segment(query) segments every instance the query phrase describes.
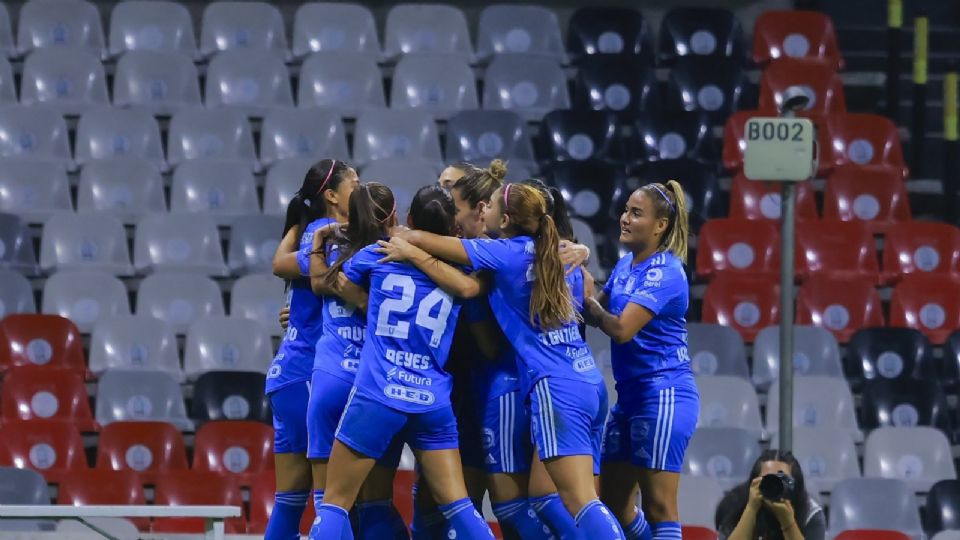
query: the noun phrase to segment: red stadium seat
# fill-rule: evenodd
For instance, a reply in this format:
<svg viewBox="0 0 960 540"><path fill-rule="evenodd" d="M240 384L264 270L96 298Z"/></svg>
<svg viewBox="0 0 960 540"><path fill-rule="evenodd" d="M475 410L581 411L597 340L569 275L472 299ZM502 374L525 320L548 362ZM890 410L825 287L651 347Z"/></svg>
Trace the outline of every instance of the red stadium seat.
<svg viewBox="0 0 960 540"><path fill-rule="evenodd" d="M898 172L888 169L866 169L854 166L843 166L834 170L828 178L824 197L823 220L863 221L873 234L880 234L911 219L909 199L904 182Z"/></svg>
<svg viewBox="0 0 960 540"><path fill-rule="evenodd" d="M682 540L717 540L718 536L718 533L710 528L697 526L682 526Z"/></svg>
<svg viewBox="0 0 960 540"><path fill-rule="evenodd" d="M139 477L135 472L127 470L119 471L90 469L86 470L74 471L64 477L58 488L58 504L79 506L88 505L146 505L144 492ZM131 519L140 530L149 530L149 518Z"/></svg>
<svg viewBox="0 0 960 540"><path fill-rule="evenodd" d="M702 278L710 280L719 272L733 272L749 274L765 274L772 275L779 270L779 235L776 227L773 223L730 219L714 219L706 222L699 232L697 249L696 272Z"/></svg>
<svg viewBox="0 0 960 540"><path fill-rule="evenodd" d="M832 68L816 61L787 58L783 58L770 63L763 73L761 80L759 102L759 110L769 114L776 114L784 92L793 86L805 93L810 99L806 109L799 115L815 118L823 118L831 114L846 113L845 95L842 81Z"/></svg>
<svg viewBox="0 0 960 540"><path fill-rule="evenodd" d="M777 280L772 278L766 279L754 276L728 273L718 274L707 288L703 299L702 322L719 324L732 327L739 332L745 341L752 342L758 332L764 328L776 324L779 320L779 285Z"/></svg>
<svg viewBox="0 0 960 540"><path fill-rule="evenodd" d="M916 273L951 274L960 278L960 229L947 223L919 221L913 221L899 224L888 231L885 240L882 264L884 278L887 283L898 280L904 275Z"/></svg>
<svg viewBox="0 0 960 540"><path fill-rule="evenodd" d="M848 341L854 332L864 327L877 327L884 326L881 300L873 282L855 278L837 279L821 275L815 275L805 282L797 295L796 324L819 326L831 332L841 344Z"/></svg>
<svg viewBox="0 0 960 540"><path fill-rule="evenodd" d="M781 182L765 182L749 180L739 172L733 179L731 188L729 217L736 219L759 220L769 220L779 223L780 216L781 190ZM798 221L813 220L818 219L814 192L810 182L801 182L796 184L796 216Z"/></svg>
<svg viewBox="0 0 960 540"><path fill-rule="evenodd" d="M911 536L901 532L890 530L875 530L860 529L856 530L848 530L843 532L836 536L834 540L911 540Z"/></svg>
<svg viewBox="0 0 960 540"><path fill-rule="evenodd" d="M914 273L904 277L895 288L891 300L890 326L913 328L923 332L934 345L943 344L951 332L960 327L960 281L950 275L918 274Z"/></svg>
<svg viewBox="0 0 960 540"><path fill-rule="evenodd" d="M806 222L797 227L796 246L796 261L798 278L803 280L814 274L828 274L834 277L851 277L868 279L875 283L879 281L879 268L874 239L863 222L855 221L824 221Z"/></svg>
<svg viewBox="0 0 960 540"><path fill-rule="evenodd" d="M36 365L48 367L64 367L85 375L87 371L80 331L69 319L54 315L14 314L6 317L0 323L0 372L15 366Z"/></svg>
<svg viewBox="0 0 960 540"><path fill-rule="evenodd" d="M98 427L92 415L84 381L77 372L65 369L53 369L33 365L18 367L10 370L4 380L0 394L0 416L5 420L15 419L24 420L45 420L63 422L74 424L81 432L97 431Z"/></svg>
<svg viewBox="0 0 960 540"><path fill-rule="evenodd" d="M414 504L412 491L416 478L416 472L412 470L397 470L394 479L394 494L393 501L397 509L409 527L412 521Z"/></svg>
<svg viewBox="0 0 960 540"><path fill-rule="evenodd" d="M63 478L75 471L82 471L89 468L80 435L74 427L57 422L41 421L6 421L0 427L0 444L5 445L9 463L18 468L32 469L44 475L48 482L59 484Z"/></svg>
<svg viewBox="0 0 960 540"><path fill-rule="evenodd" d="M722 157L723 168L732 173L741 172L743 165L743 157L746 146L746 138L745 129L746 121L750 118L760 116L771 116L771 112L756 111L739 111L732 114L727 120L724 126ZM813 118L817 131L818 146L822 150L818 163L817 176L824 176L834 165L834 158L824 159L823 149L830 144L830 138L826 123Z"/></svg>
<svg viewBox="0 0 960 540"><path fill-rule="evenodd" d="M243 502L239 484L232 477L210 472L184 471L171 471L157 477L155 492L155 504L179 506L184 505L226 505L243 507ZM197 533L205 531L204 518L158 518L153 521L152 532L181 533ZM225 529L228 534L244 534L247 528L245 520L242 516L237 518L226 518Z"/></svg>
<svg viewBox="0 0 960 540"><path fill-rule="evenodd" d="M843 69L844 63L838 46L836 32L831 19L820 12L810 11L782 10L784 11L767 11L759 15L755 22L753 38L753 61L761 65L780 58L802 58L821 61L836 70Z"/></svg>
<svg viewBox="0 0 960 540"><path fill-rule="evenodd" d="M248 485L255 475L265 470L273 470L274 464L272 449L274 435L271 427L259 422L251 421L218 421L207 423L197 430L194 445L193 470L215 472L223 474L236 474L243 485Z"/></svg>
<svg viewBox="0 0 960 540"><path fill-rule="evenodd" d="M166 422L132 421L123 421L109 424L101 431L98 449L96 468L100 469L121 470L132 470L138 472L146 484L153 484L160 477L171 472L188 469L185 445L181 434L175 426Z"/></svg>
<svg viewBox="0 0 960 540"><path fill-rule="evenodd" d="M250 516L248 527L248 534L263 534L274 505L275 481L275 471L264 471L256 476L250 491ZM306 509L300 523L300 529L303 536L308 534L315 516L312 494L306 505Z"/></svg>
<svg viewBox="0 0 960 540"><path fill-rule="evenodd" d="M848 113L830 116L827 123L828 144L821 144L821 161L830 160L838 166L845 165L891 169L905 179L909 176L909 169L905 163L899 133L895 124L886 117L874 114Z"/></svg>

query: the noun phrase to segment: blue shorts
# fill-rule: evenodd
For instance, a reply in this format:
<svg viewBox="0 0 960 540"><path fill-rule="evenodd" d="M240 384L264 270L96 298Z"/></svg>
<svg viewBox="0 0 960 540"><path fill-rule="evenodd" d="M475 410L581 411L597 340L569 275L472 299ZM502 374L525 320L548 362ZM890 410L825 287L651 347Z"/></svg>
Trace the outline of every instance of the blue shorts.
<svg viewBox="0 0 960 540"><path fill-rule="evenodd" d="M529 473L533 448L531 443L530 414L519 392L509 392L487 400L483 405L483 430L484 468L489 473Z"/></svg>
<svg viewBox="0 0 960 540"><path fill-rule="evenodd" d="M309 380L287 385L269 394L273 418L273 425L275 434L274 453L279 454L285 453L302 454L307 452L308 446L307 411L310 394Z"/></svg>
<svg viewBox="0 0 960 540"><path fill-rule="evenodd" d="M604 440L603 461L629 461L636 467L680 473L685 451L696 427L699 411L699 396L693 376L684 376L675 380L663 377L633 381L618 386L619 402L611 412Z"/></svg>
<svg viewBox="0 0 960 540"><path fill-rule="evenodd" d="M354 450L366 456L381 460L394 445L394 441L405 442L410 445L412 449L424 451L458 449L458 438L457 425L452 407L449 406L421 413L409 413L397 410L357 392L354 386L336 433L336 439Z"/></svg>
<svg viewBox="0 0 960 540"><path fill-rule="evenodd" d="M537 381L530 393L531 432L542 462L557 457L577 455L593 455L595 474L599 474L600 450L604 425L607 414L607 394L604 382L595 383L555 377L547 377Z"/></svg>

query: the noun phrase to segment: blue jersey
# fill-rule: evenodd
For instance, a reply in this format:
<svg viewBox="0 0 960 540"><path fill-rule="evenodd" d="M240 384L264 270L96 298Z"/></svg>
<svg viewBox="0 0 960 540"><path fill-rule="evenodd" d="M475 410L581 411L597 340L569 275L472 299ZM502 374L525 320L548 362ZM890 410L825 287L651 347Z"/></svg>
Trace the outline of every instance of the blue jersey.
<svg viewBox="0 0 960 540"><path fill-rule="evenodd" d="M514 347L520 368L521 386L524 393L528 393L536 381L546 376L585 381L596 384L603 380L590 351L583 338L576 320L556 329L545 330L531 323L529 307L534 277L534 242L529 236L519 236L508 239L465 239L461 241L475 270L490 270L494 272L494 284L489 296L491 309L504 334ZM582 275L580 275L580 297L582 298ZM573 282L576 289L576 277L567 280Z"/></svg>
<svg viewBox="0 0 960 540"><path fill-rule="evenodd" d="M511 344L504 339L500 339L498 355L495 359L488 359L474 347L475 352L474 371L475 378L474 382L476 394L484 399L492 399L505 394L520 390L519 374L517 364L516 353ZM467 301L464 307L467 322L472 324L490 321L496 323L487 298L475 298Z"/></svg>
<svg viewBox="0 0 960 540"><path fill-rule="evenodd" d="M360 354L363 344L366 325L366 315L355 306L346 302L337 295L330 294L323 297L323 332L317 343L313 366L314 370L322 371L352 384L358 369ZM333 265L337 260L341 252L337 244L330 244L326 255L327 265Z"/></svg>
<svg viewBox="0 0 960 540"><path fill-rule="evenodd" d="M265 391L271 393L292 383L311 380L315 345L320 336L322 328L322 299L313 293L308 278L302 277L291 281L288 296L290 316L286 333L267 373ZM329 218L320 218L310 223L301 236L297 257L302 276L309 276L309 258L313 248L313 239L315 230L335 221Z"/></svg>
<svg viewBox="0 0 960 540"><path fill-rule="evenodd" d="M653 255L647 259L632 265L633 256L629 254L620 259L610 276L603 290L609 301L609 311L618 317L629 303L635 303L651 312L654 316L631 340L623 344L612 343L611 355L614 377L618 383L641 377L678 372L690 372L685 316L689 301L689 288L685 271L679 259L670 252L660 252Z"/></svg>
<svg viewBox="0 0 960 540"><path fill-rule="evenodd" d="M375 252L375 244L362 249L344 265L343 272L350 281L369 289L367 316L368 334L361 353L360 365L355 384L357 392L397 410L414 413L449 407L452 378L444 369L453 339L461 303L442 290L424 274L411 265L398 263L377 264L382 255Z"/></svg>

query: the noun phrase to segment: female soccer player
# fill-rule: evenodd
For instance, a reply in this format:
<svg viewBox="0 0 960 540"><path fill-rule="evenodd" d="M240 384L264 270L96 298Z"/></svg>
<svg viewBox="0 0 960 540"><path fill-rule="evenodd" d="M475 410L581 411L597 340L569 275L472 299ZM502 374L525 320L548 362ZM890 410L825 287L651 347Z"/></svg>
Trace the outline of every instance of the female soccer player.
<svg viewBox="0 0 960 540"><path fill-rule="evenodd" d="M464 161L460 161L447 166L441 173L438 179L439 186L450 190L454 183L466 174L477 169L477 167L470 163Z"/></svg>
<svg viewBox="0 0 960 540"><path fill-rule="evenodd" d="M306 417L315 344L321 333L322 304L311 290L308 275L309 254L312 249L314 231L330 222L347 220L347 200L358 181L356 172L342 161L325 159L308 169L301 187L289 203L281 242L272 261L274 274L289 281L289 323L279 349L268 371L265 390L271 401L275 434L275 456L276 484L275 505L265 533L266 540L298 538L300 519L310 493L311 481L311 467L306 457L308 436Z"/></svg>
<svg viewBox="0 0 960 540"><path fill-rule="evenodd" d="M338 272L338 288L343 297L357 304L357 288L368 288L367 334L361 354L359 370L338 428L328 467L326 493L310 535L312 539L331 539L352 538L347 511L355 501L362 482L396 437L401 436L413 448L431 492L452 529L447 537L467 540L488 538L493 534L466 494L459 455L456 423L450 402L451 378L444 368L461 304L413 266L396 263L380 264L375 244L364 248L352 257L330 268L330 273ZM441 234L451 234L454 228L453 203L446 191L434 185L420 189L412 201L409 220L412 226ZM463 275L464 287L456 292L459 297L477 296L481 291L479 281Z"/></svg>
<svg viewBox="0 0 960 540"><path fill-rule="evenodd" d="M545 199L538 189L524 184L508 184L494 192L484 219L487 234L499 239L457 239L419 231L405 231L399 236L436 257L458 264L468 264L475 270L490 270L494 276L490 302L495 317L517 354L522 395L529 399L532 429L540 457L553 481L568 512L574 515L580 534L592 539L622 539L623 534L607 508L599 501L594 483L595 463L599 461L600 440L607 409L605 386L589 349L580 334L575 305L559 254L559 239Z"/></svg>
<svg viewBox="0 0 960 540"><path fill-rule="evenodd" d="M683 265L687 255L688 219L684 191L678 182L671 180L665 184L655 183L645 185L632 193L620 218L621 232L619 240L630 252L618 262L602 291L593 299L587 299L588 320L612 338L612 362L619 398L607 426L601 491L605 502L612 508L631 539L680 540L681 534L677 506L677 493L684 453L697 423L699 396L689 362L685 325L689 289ZM638 484L642 495L642 512L633 505Z"/></svg>

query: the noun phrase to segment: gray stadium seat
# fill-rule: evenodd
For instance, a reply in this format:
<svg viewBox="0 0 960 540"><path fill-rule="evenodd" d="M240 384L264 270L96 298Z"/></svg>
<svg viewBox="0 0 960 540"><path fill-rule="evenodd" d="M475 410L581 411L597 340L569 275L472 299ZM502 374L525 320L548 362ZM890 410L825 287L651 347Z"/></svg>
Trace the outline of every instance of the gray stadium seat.
<svg viewBox="0 0 960 540"><path fill-rule="evenodd" d="M466 161L480 165L484 165L494 158L499 158L510 161L509 165L526 164L535 161L531 142L525 131L526 123L516 112L502 110L496 111L480 110L460 111L448 120L445 154L448 161Z"/></svg>
<svg viewBox="0 0 960 540"><path fill-rule="evenodd" d="M276 49L286 53L288 48L283 19L279 9L267 2L249 1L219 1L210 3L204 8L200 41L201 54L207 55L224 50L245 48L268 49Z"/></svg>
<svg viewBox="0 0 960 540"><path fill-rule="evenodd" d="M181 382L183 378L175 333L169 325L160 319L144 316L124 316L102 320L94 329L91 337L89 357L89 369L95 374L99 375L109 369L160 371L168 372Z"/></svg>
<svg viewBox="0 0 960 540"><path fill-rule="evenodd" d="M82 166L91 161L113 158L133 158L144 159L154 164L159 168L164 169L165 165L159 126L154 118L147 111L122 110L105 108L86 112L80 119L77 126L75 160L78 165Z"/></svg>
<svg viewBox="0 0 960 540"><path fill-rule="evenodd" d="M902 480L908 484L914 492L927 492L933 484L941 480L957 478L949 440L941 431L935 428L923 426L912 427L881 427L873 430L866 438L864 452L864 476L869 477L894 478Z"/></svg>
<svg viewBox="0 0 960 540"><path fill-rule="evenodd" d="M195 321L208 317L223 316L225 312L223 302L222 294L216 282L202 275L182 272L164 272L149 276L142 282L138 290L137 315L151 317L164 321L178 334L184 334Z"/></svg>
<svg viewBox="0 0 960 540"><path fill-rule="evenodd" d="M134 265L138 272L149 272L166 269L203 272L209 275L222 276L227 274L220 243L220 236L215 222L212 217L202 214L152 214L144 217L137 226L134 245Z"/></svg>
<svg viewBox="0 0 960 540"><path fill-rule="evenodd" d="M706 476L685 475L681 475L678 493L678 506L681 521L684 525L706 527L712 529L716 526L715 521L715 512L717 506L724 496L724 490L716 480Z"/></svg>
<svg viewBox="0 0 960 540"><path fill-rule="evenodd" d="M255 179L247 166L240 162L224 162L205 160L195 160L182 163L174 172L170 195L172 213L201 213L211 216L222 225L229 224L239 216L260 213L257 197Z"/></svg>
<svg viewBox="0 0 960 540"><path fill-rule="evenodd" d="M568 91L566 77L559 63L552 58L533 54L508 54L495 57L487 70L484 82L483 109L496 110L504 109L516 112L528 120L540 120L548 111L570 108L570 99Z"/></svg>
<svg viewBox="0 0 960 540"><path fill-rule="evenodd" d="M196 56L197 48L192 18L186 7L176 2L156 1L128 1L115 4L111 12L109 39L109 51L112 56L135 50L162 50L179 51L191 57Z"/></svg>
<svg viewBox="0 0 960 540"><path fill-rule="evenodd" d="M163 189L163 179L155 163L140 159L121 158L117 159L98 160L87 163L81 171L77 194L77 213L95 213L113 216L121 220L125 224L135 224L144 214L166 212L166 204Z"/></svg>
<svg viewBox="0 0 960 540"><path fill-rule="evenodd" d="M696 375L726 375L740 377L749 381L749 376L744 343L738 332L732 328L716 324L702 323L687 323L689 355L691 359L691 367Z"/></svg>
<svg viewBox="0 0 960 540"><path fill-rule="evenodd" d="M598 328L587 326L585 338L599 369L603 375L608 394L608 406L612 408L617 403L618 395L616 389L616 382L613 376L611 358L611 339Z"/></svg>
<svg viewBox="0 0 960 540"><path fill-rule="evenodd" d="M794 325L794 373L798 376L814 376L843 377L839 348L836 339L829 331L819 327ZM752 355L753 367L753 382L758 389L766 390L779 379L779 326L773 326L764 329L756 336Z"/></svg>
<svg viewBox="0 0 960 540"><path fill-rule="evenodd" d="M257 321L274 337L279 337L284 333L278 321L278 315L285 302L284 287L284 282L271 274L265 273L248 274L235 281L231 293L230 316L236 318L245 318Z"/></svg>
<svg viewBox="0 0 960 540"><path fill-rule="evenodd" d="M172 423L182 430L189 431L195 426L187 417L183 396L178 381L170 374L162 371L124 370L108 370L100 377L97 390L95 415L97 422L103 425L118 421L133 420L163 421Z"/></svg>
<svg viewBox="0 0 960 540"><path fill-rule="evenodd" d="M259 169L253 138L249 123L241 112L226 110L190 110L177 113L170 121L168 136L168 162L175 167L184 161L202 159L245 162L254 172Z"/></svg>
<svg viewBox="0 0 960 540"><path fill-rule="evenodd" d="M17 102L17 96L16 83L11 64L4 58L0 58L0 104L12 104Z"/></svg>
<svg viewBox="0 0 960 540"><path fill-rule="evenodd" d="M938 532L931 537L931 540L960 540L960 530L945 530Z"/></svg>
<svg viewBox="0 0 960 540"><path fill-rule="evenodd" d="M0 107L0 157L27 158L59 162L66 167L72 167L72 158L70 153L68 129L63 117L52 111L11 105Z"/></svg>
<svg viewBox="0 0 960 540"><path fill-rule="evenodd" d="M345 129L339 114L333 111L302 109L276 109L268 114L263 120L260 137L260 161L265 168L278 161L293 158L310 158L318 161L325 158L349 160L349 153Z"/></svg>
<svg viewBox="0 0 960 540"><path fill-rule="evenodd" d="M387 16L384 43L384 54L389 60L411 53L438 53L457 56L468 62L474 61L474 53L465 15L459 8L450 5L436 4L400 4L391 8Z"/></svg>
<svg viewBox="0 0 960 540"><path fill-rule="evenodd" d="M816 376L794 377L794 397L793 418L795 427L831 427L845 430L858 442L863 441L863 435L858 426L852 394L844 378ZM779 384L773 384L768 395L766 423L767 429L774 441L779 424Z"/></svg>
<svg viewBox="0 0 960 540"><path fill-rule="evenodd" d="M439 162L442 159L436 125L432 117L426 112L415 110L386 110L364 113L357 120L354 142L354 160L360 167L373 161L388 158L420 158Z"/></svg>
<svg viewBox="0 0 960 540"><path fill-rule="evenodd" d="M906 483L900 480L880 478L853 478L838 482L831 493L828 529L828 536L834 536L845 530L862 529L873 529L899 531L912 536L916 540L924 538L917 503L914 494Z"/></svg>
<svg viewBox="0 0 960 540"><path fill-rule="evenodd" d="M27 224L14 214L0 212L0 267L31 275L37 272L37 258L34 248L31 234Z"/></svg>
<svg viewBox="0 0 960 540"><path fill-rule="evenodd" d="M104 272L92 270L66 270L54 274L45 281L43 292L41 313L58 315L70 319L82 333L90 333L99 321L109 317L131 314L127 289L119 279Z"/></svg>
<svg viewBox="0 0 960 540"><path fill-rule="evenodd" d="M369 56L375 61L379 59L381 54L380 45L375 22L372 14L368 8L363 5L328 2L308 2L300 6L295 14L293 32L293 55L298 57L317 52L361 53Z"/></svg>
<svg viewBox="0 0 960 540"><path fill-rule="evenodd" d="M184 53L172 51L136 50L124 54L117 63L113 83L113 97L115 106L137 108L145 110L156 115L171 115L181 110L201 106L200 86L197 70L191 58Z"/></svg>
<svg viewBox="0 0 960 540"><path fill-rule="evenodd" d="M98 270L120 276L129 276L133 274L126 233L121 222L112 216L85 214L65 214L52 216L44 225L41 241L40 260L41 271L48 272L77 268Z"/></svg>
<svg viewBox="0 0 960 540"><path fill-rule="evenodd" d="M49 505L51 498L45 478L38 472L28 469L9 467L0 467L0 505ZM25 533L41 531L51 529L54 523L36 520L0 519L0 531L19 537Z"/></svg>
<svg viewBox="0 0 960 540"><path fill-rule="evenodd" d="M0 264L0 280L4 285L0 289L0 319L10 314L23 313L36 313L35 299L32 287L28 279L18 272L4 267Z"/></svg>
<svg viewBox="0 0 960 540"><path fill-rule="evenodd" d="M0 163L0 211L18 214L27 223L42 223L54 215L73 212L70 194L69 180L63 167L55 162L12 159L2 159Z"/></svg>
<svg viewBox="0 0 960 540"><path fill-rule="evenodd" d="M810 492L812 484L821 491L830 492L836 483L847 478L860 478L861 474L856 446L848 431L836 428L807 428L797 427L793 433L793 452L802 467Z"/></svg>
<svg viewBox="0 0 960 540"><path fill-rule="evenodd" d="M314 158L292 158L276 162L268 171L266 177L264 185L264 203L263 212L267 215L285 215L290 200L302 184L306 173L315 162Z"/></svg>
<svg viewBox="0 0 960 540"><path fill-rule="evenodd" d="M99 11L93 3L78 0L67 2L56 0L32 0L23 4L19 14L17 43L20 54L25 54L37 49L49 47L73 47L89 49L98 56L103 55L105 42Z"/></svg>
<svg viewBox="0 0 960 540"><path fill-rule="evenodd" d="M494 5L484 8L480 15L477 38L477 55L482 60L488 59L492 56L508 53L538 54L552 57L565 62L566 56L557 15L553 10L543 6L527 5Z"/></svg>
<svg viewBox="0 0 960 540"><path fill-rule="evenodd" d="M579 243L587 246L590 250L591 254L590 258L587 262L587 268L591 275L597 280L602 280L605 276L605 271L599 266L600 255L597 246L596 238L591 228L583 221L577 218L571 218L571 223L574 235ZM508 174L511 168L508 165ZM529 177L529 174L524 175Z"/></svg>
<svg viewBox="0 0 960 540"><path fill-rule="evenodd" d="M281 216L271 215L255 215L239 217L231 225L230 242L228 253L228 266L232 272L242 274L253 272L270 272L272 268L272 261L277 247L280 241L284 220Z"/></svg>
<svg viewBox="0 0 960 540"><path fill-rule="evenodd" d="M293 96L290 84L290 77L281 54L271 50L247 49L222 51L216 54L209 63L205 79L205 102L207 107L213 108L226 107L243 112L250 116L261 117L267 114L271 109L281 107L293 107Z"/></svg>
<svg viewBox="0 0 960 540"><path fill-rule="evenodd" d="M748 430L757 439L765 438L760 413L758 397L749 381L733 376L697 376L697 384L700 394L700 409L697 427L733 427Z"/></svg>
<svg viewBox="0 0 960 540"><path fill-rule="evenodd" d="M311 55L304 62L301 68L298 87L297 98L299 107L304 108L318 107L335 110L345 117L357 117L364 111L372 109L379 110L386 107L386 103L382 76L375 59L363 53L318 52Z"/></svg>
<svg viewBox="0 0 960 540"><path fill-rule="evenodd" d="M184 370L188 378L194 379L199 375L208 371L249 371L265 373L273 354L273 348L270 334L258 321L239 317L202 317L192 324L187 334L184 352Z"/></svg>
<svg viewBox="0 0 960 540"><path fill-rule="evenodd" d="M17 54L9 11L5 4L0 4L0 54L4 57L13 57Z"/></svg>
<svg viewBox="0 0 960 540"><path fill-rule="evenodd" d="M360 172L360 176L365 181L376 181L388 185L393 192L397 203L397 216L400 223L405 223L410 204L416 191L422 186L435 183L443 166L439 163L421 159L393 158L387 158L374 161L365 166Z"/></svg>
<svg viewBox="0 0 960 540"><path fill-rule="evenodd" d="M109 106L109 100L104 70L100 60L92 53L85 49L65 48L39 49L30 54L24 62L21 83L20 102L25 105L41 106L65 115L79 115L92 108L99 106Z"/></svg>
<svg viewBox="0 0 960 540"><path fill-rule="evenodd" d="M417 53L403 56L398 63L393 73L390 103L392 108L397 109L413 108L429 112L439 119L446 119L457 111L467 109L475 109L479 107L476 84L473 72L464 59L451 55L431 53Z"/></svg>
<svg viewBox="0 0 960 540"><path fill-rule="evenodd" d="M683 474L711 477L718 481L723 489L727 490L747 479L754 463L761 453L755 433L737 428L698 428L694 434L687 449L683 466Z"/></svg>

